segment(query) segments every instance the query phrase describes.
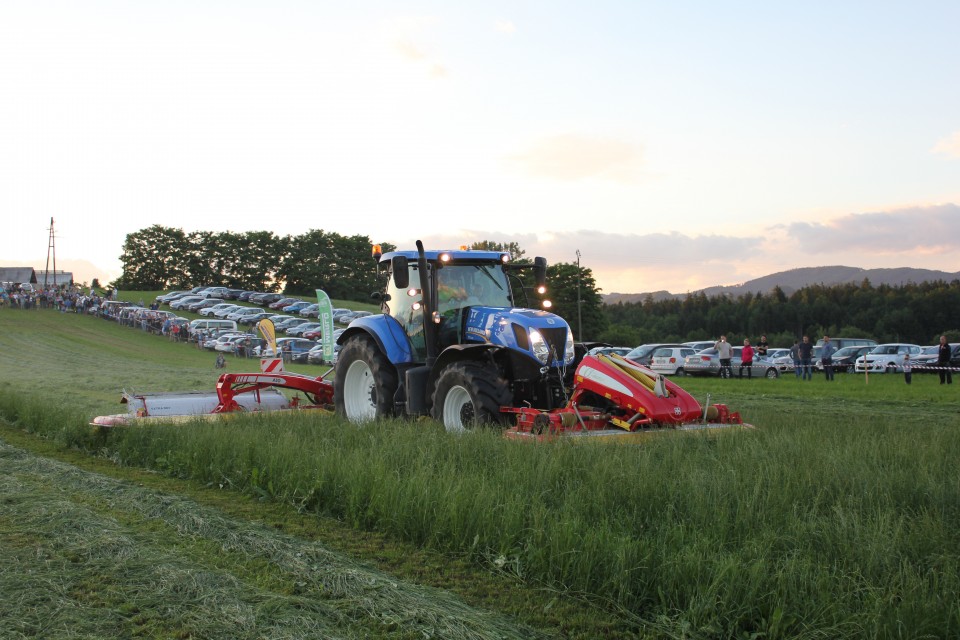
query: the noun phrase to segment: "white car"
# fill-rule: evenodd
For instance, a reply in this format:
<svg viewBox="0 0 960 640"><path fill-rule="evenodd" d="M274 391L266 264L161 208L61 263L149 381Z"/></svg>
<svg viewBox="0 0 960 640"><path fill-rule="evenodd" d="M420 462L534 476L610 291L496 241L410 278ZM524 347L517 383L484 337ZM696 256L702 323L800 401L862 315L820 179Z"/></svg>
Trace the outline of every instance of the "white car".
<svg viewBox="0 0 960 640"><path fill-rule="evenodd" d="M689 356L693 356L697 353L695 349L691 347L660 347L653 351L650 368L654 371L666 375L676 375L681 376L685 375L684 364L685 359Z"/></svg>
<svg viewBox="0 0 960 640"><path fill-rule="evenodd" d="M256 314L263 313L262 309L255 307L249 307L243 306L230 313L226 317L226 319L237 321L239 322L243 317Z"/></svg>
<svg viewBox="0 0 960 640"><path fill-rule="evenodd" d="M230 308L234 309L238 308L237 305L230 303L220 303L212 306L206 307L199 310L198 313L203 316L215 316L216 312L219 311Z"/></svg>
<svg viewBox="0 0 960 640"><path fill-rule="evenodd" d="M921 355L922 349L919 345L900 343L888 343L876 346L872 351L857 359L854 370L859 373L866 371L872 373L901 372L905 354L912 360Z"/></svg>

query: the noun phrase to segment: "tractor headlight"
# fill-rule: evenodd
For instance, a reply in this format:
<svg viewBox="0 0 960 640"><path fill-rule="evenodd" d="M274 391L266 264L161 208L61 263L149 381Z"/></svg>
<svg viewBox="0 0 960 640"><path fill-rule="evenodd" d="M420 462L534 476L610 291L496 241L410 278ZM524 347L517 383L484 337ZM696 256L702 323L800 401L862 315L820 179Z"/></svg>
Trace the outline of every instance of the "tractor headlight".
<svg viewBox="0 0 960 640"><path fill-rule="evenodd" d="M575 357L574 337L571 329L568 328L567 336L565 346L564 360L565 364L571 364Z"/></svg>
<svg viewBox="0 0 960 640"><path fill-rule="evenodd" d="M541 333L535 329L531 329L529 333L530 341L530 346L537 360L543 364L547 364L549 360L549 348Z"/></svg>

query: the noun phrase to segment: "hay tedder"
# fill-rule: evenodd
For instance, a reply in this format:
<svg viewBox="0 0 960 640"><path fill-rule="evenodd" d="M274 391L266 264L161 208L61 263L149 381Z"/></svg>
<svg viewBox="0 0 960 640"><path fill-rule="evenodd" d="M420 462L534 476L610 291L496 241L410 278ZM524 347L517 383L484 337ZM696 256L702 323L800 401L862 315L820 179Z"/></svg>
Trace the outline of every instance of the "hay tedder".
<svg viewBox="0 0 960 640"><path fill-rule="evenodd" d="M561 317L545 310L550 304L543 299L538 310L520 304L545 293L546 261L540 257L527 264L512 264L507 252L468 250L427 252L418 240L416 251L382 253L375 247L374 256L386 271L386 288L372 295L381 305L382 313L355 319L337 340L341 346L332 381L287 373L222 374L214 394L206 394L204 402L171 402L170 394L128 397L134 408L127 415L98 417L93 423L106 427L142 417L193 407L191 414L221 415L244 410L331 409L355 423L396 416L431 416L453 433L484 424L505 428L506 437L530 440L574 436L633 436L654 431L702 430L743 424L740 416L721 404L699 403L681 387L645 367L617 355L585 355L585 346L574 342L572 330ZM287 402L278 387L305 395ZM532 278L523 275L532 269Z"/></svg>

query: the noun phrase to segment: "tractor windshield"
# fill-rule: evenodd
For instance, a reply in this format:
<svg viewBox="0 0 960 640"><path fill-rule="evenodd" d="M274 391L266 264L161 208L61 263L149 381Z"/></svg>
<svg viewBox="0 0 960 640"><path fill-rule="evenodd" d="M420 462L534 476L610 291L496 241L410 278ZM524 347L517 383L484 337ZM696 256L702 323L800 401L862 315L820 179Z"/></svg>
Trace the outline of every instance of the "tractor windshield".
<svg viewBox="0 0 960 640"><path fill-rule="evenodd" d="M501 265L486 264L462 264L446 265L438 271L438 286L437 290L438 310L443 311L471 306L512 307L509 284Z"/></svg>

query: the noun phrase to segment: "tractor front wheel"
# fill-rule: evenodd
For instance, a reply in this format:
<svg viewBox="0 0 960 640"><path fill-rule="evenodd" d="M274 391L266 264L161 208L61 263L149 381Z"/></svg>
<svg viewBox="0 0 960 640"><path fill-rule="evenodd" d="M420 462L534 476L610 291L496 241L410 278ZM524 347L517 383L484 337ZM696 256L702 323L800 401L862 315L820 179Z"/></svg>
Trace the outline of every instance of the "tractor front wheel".
<svg viewBox="0 0 960 640"><path fill-rule="evenodd" d="M361 423L395 415L394 398L398 385L398 376L395 368L377 346L373 340L366 336L358 335L347 340L340 352L336 367L334 391L334 401L337 412L352 422Z"/></svg>
<svg viewBox="0 0 960 640"><path fill-rule="evenodd" d="M507 415L500 412L500 407L510 405L512 398L508 383L493 365L480 362L467 361L450 364L439 374L433 396L432 413L435 420L441 421L448 432L459 433L481 425L501 425L505 423Z"/></svg>

